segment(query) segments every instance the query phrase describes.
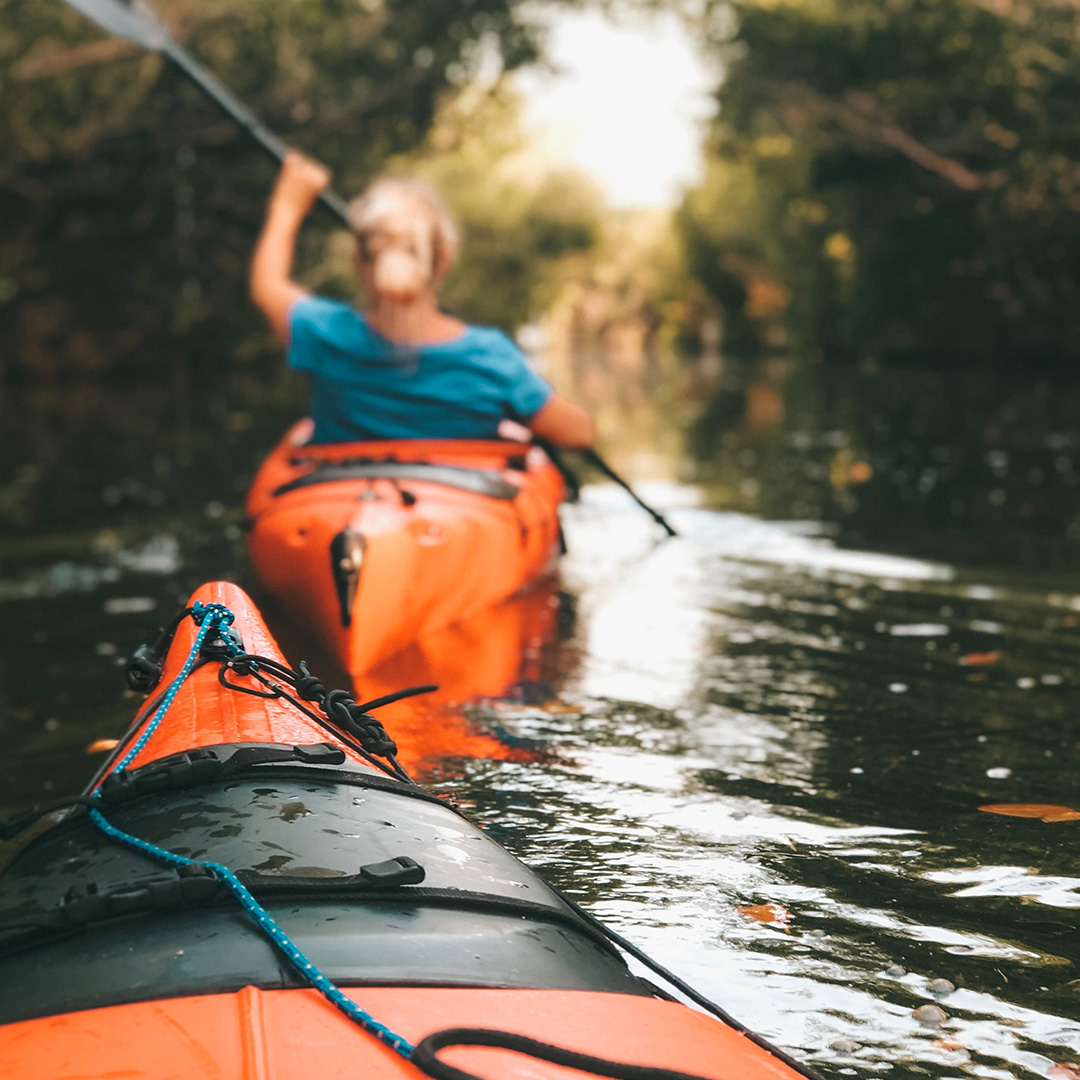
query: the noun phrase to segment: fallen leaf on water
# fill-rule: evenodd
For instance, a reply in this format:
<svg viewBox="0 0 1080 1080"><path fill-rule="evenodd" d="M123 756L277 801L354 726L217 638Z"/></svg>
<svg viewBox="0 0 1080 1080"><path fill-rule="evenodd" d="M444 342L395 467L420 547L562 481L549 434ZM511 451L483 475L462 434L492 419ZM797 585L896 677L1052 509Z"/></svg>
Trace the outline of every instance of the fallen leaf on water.
<svg viewBox="0 0 1080 1080"><path fill-rule="evenodd" d="M762 923L786 926L790 923L792 917L790 912L781 905L776 903L768 903L757 905L744 905L737 907L738 913L746 917Z"/></svg>
<svg viewBox="0 0 1080 1080"><path fill-rule="evenodd" d="M961 658L960 664L964 666L986 666L995 664L1000 661L1002 654L999 650L995 650L986 652L967 654Z"/></svg>
<svg viewBox="0 0 1080 1080"><path fill-rule="evenodd" d="M1080 820L1080 811L1066 807L1052 804L991 804L978 807L980 811L1002 815L1026 818L1038 818L1045 822L1056 822Z"/></svg>
<svg viewBox="0 0 1080 1080"><path fill-rule="evenodd" d="M90 743L86 748L86 754L94 754L113 750L118 744L120 740L113 738L99 738Z"/></svg>
<svg viewBox="0 0 1080 1080"><path fill-rule="evenodd" d="M1080 1064L1074 1063L1060 1063L1051 1066L1046 1075L1053 1080L1080 1080Z"/></svg>
<svg viewBox="0 0 1080 1080"><path fill-rule="evenodd" d="M932 1045L936 1048L951 1052L965 1051L966 1047L962 1044L951 1039L943 1038L933 1040Z"/></svg>
<svg viewBox="0 0 1080 1080"><path fill-rule="evenodd" d="M582 707L568 704L558 701L549 701L540 706L541 710L551 715L579 715L584 711Z"/></svg>

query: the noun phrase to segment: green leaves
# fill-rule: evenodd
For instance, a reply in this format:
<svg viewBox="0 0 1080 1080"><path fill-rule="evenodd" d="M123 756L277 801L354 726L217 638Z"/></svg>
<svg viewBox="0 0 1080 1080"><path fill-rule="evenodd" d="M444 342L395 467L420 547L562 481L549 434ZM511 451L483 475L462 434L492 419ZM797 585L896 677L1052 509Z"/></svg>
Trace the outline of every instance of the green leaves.
<svg viewBox="0 0 1080 1080"><path fill-rule="evenodd" d="M692 195L684 212L684 232L697 235L698 274L710 289L707 270L733 252L765 267L794 297L784 321L795 342L835 356L865 355L946 364L967 360L1047 363L1072 357L1080 343L1078 276L1080 265L1080 117L1080 12L1073 6L963 0L892 0L891 4L742 1L726 79L718 92L721 106L707 184ZM823 244L834 234L847 236L857 257L851 261L830 258ZM720 195L737 177L746 209L736 216ZM793 146L785 155L761 152L786 140ZM809 206L825 208L814 219L803 211Z"/></svg>
<svg viewBox="0 0 1080 1080"><path fill-rule="evenodd" d="M269 342L246 300L245 269L274 172L255 146L158 56L106 35L60 0L0 0L0 215L0 279L16 283L5 291L0 323L0 373L55 377L74 372L132 371L169 364L194 351L208 364L269 351ZM537 37L510 0L201 0L152 0L171 33L287 141L328 162L343 193L354 194L391 156L417 147L431 124L439 96L469 69L478 39L500 52L505 67L533 56ZM323 246L325 224L313 224L312 249Z"/></svg>

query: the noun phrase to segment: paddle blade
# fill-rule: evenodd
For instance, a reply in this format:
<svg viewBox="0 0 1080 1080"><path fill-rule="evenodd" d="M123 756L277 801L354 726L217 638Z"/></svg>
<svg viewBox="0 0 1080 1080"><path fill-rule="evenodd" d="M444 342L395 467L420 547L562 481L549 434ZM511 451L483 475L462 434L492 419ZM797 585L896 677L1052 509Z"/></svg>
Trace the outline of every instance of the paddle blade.
<svg viewBox="0 0 1080 1080"><path fill-rule="evenodd" d="M136 0L131 6L122 0L65 0L68 4L110 34L127 39L155 52L163 48L171 40L167 29L144 1Z"/></svg>

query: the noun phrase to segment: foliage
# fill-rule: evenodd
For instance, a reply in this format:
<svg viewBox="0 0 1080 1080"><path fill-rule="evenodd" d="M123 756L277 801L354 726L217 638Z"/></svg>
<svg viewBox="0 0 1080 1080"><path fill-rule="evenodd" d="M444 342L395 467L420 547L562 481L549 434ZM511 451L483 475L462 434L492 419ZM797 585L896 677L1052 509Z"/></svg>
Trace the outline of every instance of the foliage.
<svg viewBox="0 0 1080 1080"><path fill-rule="evenodd" d="M103 35L59 0L0 0L0 221L0 374L46 376L149 370L185 354L213 362L254 356L267 347L267 338L246 301L244 271L274 171L256 148L160 58ZM441 93L466 80L482 58L495 55L509 68L536 56L537 36L510 0L359 0L162 0L157 8L178 39L288 140L331 164L342 192L352 193L392 155L416 146L428 130Z"/></svg>
<svg viewBox="0 0 1080 1080"><path fill-rule="evenodd" d="M570 260L595 248L599 241L604 213L601 194L590 180L570 170L554 168L520 128L520 99L502 82L491 89L473 85L444 103L422 148L391 162L391 171L406 172L426 180L444 194L460 226L463 239L459 263L446 282L443 298L448 308L470 321L499 326L510 332L534 318L549 305Z"/></svg>
<svg viewBox="0 0 1080 1080"><path fill-rule="evenodd" d="M1072 357L1080 344L1080 11L1076 4L991 0L737 0L734 29L726 5L716 4L703 20L702 29L726 64L705 182L687 198L680 217L694 271L728 314L730 340L743 349L757 348L779 311L795 343L830 357L859 355L945 364L963 360L1052 361ZM754 305L752 284L772 281L774 304Z"/></svg>

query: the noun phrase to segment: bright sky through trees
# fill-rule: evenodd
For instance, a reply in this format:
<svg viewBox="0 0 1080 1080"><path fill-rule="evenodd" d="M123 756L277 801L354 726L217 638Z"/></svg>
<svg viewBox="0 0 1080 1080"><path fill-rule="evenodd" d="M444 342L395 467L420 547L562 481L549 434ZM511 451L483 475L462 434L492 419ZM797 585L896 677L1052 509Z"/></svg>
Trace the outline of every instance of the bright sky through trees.
<svg viewBox="0 0 1080 1080"><path fill-rule="evenodd" d="M673 14L615 22L598 12L558 9L552 13L549 54L555 73L534 69L517 74L517 84L526 98L526 125L546 134L553 154L568 160L598 180L612 205L623 207L674 205L684 186L700 179L703 120L713 112L709 91L715 83L695 49L688 30Z"/></svg>

